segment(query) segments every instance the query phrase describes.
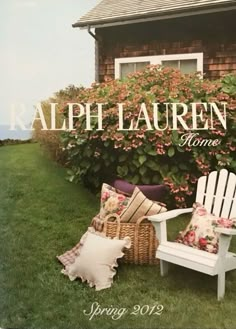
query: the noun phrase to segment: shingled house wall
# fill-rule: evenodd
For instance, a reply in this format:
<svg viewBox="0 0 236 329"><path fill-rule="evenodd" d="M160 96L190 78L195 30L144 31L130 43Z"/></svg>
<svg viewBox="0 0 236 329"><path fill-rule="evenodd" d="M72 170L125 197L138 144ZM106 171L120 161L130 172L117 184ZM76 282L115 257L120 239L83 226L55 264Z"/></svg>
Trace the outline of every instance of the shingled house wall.
<svg viewBox="0 0 236 329"><path fill-rule="evenodd" d="M236 11L225 12L212 14L199 15L159 21L102 28L96 29L96 35L98 39L98 71L99 81L103 81L107 78L114 78L114 62L115 58L170 54L174 54L203 52L204 64L204 71L206 78L215 79L227 73L233 72L236 73Z"/></svg>

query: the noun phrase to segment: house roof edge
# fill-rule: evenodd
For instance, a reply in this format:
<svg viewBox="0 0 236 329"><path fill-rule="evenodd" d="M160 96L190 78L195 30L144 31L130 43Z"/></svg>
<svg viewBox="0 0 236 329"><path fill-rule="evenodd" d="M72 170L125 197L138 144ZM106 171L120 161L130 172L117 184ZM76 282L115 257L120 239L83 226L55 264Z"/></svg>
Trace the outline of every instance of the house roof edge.
<svg viewBox="0 0 236 329"><path fill-rule="evenodd" d="M232 9L236 9L236 4L234 0L233 2L226 5L222 6L222 4L216 7L209 6L208 8L204 8L197 10L194 8L187 8L184 10L182 9L177 11L175 10L172 11L168 10L164 12L158 13L150 13L126 16L120 17L116 17L94 20L80 20L71 25L75 28L79 27L80 29L93 28L98 28L114 26L119 25L125 25L144 22L146 21L150 21L166 19L198 15L201 14L213 13L232 10Z"/></svg>

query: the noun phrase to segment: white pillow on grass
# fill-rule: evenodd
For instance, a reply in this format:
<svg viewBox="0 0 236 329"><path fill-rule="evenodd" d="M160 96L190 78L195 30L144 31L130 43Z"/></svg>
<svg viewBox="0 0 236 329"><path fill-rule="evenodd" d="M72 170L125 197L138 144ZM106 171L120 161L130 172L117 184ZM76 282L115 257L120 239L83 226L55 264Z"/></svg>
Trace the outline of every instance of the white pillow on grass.
<svg viewBox="0 0 236 329"><path fill-rule="evenodd" d="M90 287L95 286L96 291L97 291L111 287L116 270L113 268L118 266L117 259L123 257L124 253L121 251L125 248L130 248L131 244L131 241L129 237L124 238L123 240L107 238L102 233L95 233L93 229L89 228L89 230L85 233L80 242L81 244L77 252L77 256L74 263L66 266L62 273L69 276L71 281L75 280L78 276L82 281L82 282L87 281Z"/></svg>

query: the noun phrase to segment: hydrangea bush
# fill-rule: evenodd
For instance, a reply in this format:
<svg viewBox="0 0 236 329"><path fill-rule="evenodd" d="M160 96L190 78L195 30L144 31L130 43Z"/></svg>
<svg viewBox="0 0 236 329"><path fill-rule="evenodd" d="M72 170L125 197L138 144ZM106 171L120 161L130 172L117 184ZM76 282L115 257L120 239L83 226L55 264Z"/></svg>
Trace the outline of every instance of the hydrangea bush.
<svg viewBox="0 0 236 329"><path fill-rule="evenodd" d="M63 132L62 139L67 156L67 164L71 168L68 172L70 181L76 182L81 181L95 191L99 188L103 182L109 182L118 176L134 184L158 184L163 183L168 186L172 200L179 207L184 207L192 202L196 188L196 182L199 177L217 169L226 168L232 171L236 170L236 138L235 134L236 122L235 118L236 102L235 98L236 80L235 76L229 76L220 81L210 81L201 78L198 74L186 75L172 68L165 68L157 66L149 66L144 71L134 73L122 80L114 80L98 84L94 84L89 88L81 88L79 95L72 101L82 104L91 103L91 114L97 114L96 103L103 103L103 130L98 131L98 121L95 117L92 123L92 130L86 130L86 117L74 118L74 124L75 130ZM180 126L178 130L172 130L170 125L166 130L148 130L145 121L140 122L139 130L118 131L117 103L122 103L124 110L124 126L128 128L132 119L137 121L141 102L145 103L149 114L151 125L153 122L152 103L161 103L158 111L160 127L164 127L168 116L169 122L171 122L172 111L167 112L164 103L183 103L189 106L193 102L213 102L220 106L220 102L227 102L227 130L225 130L219 121L214 120L214 130L199 130L196 139L200 141L204 139L218 139L222 142L216 146L179 146L183 134L190 133L195 131L186 131ZM192 115L189 111L185 118L186 123L191 127ZM64 116L68 118L68 105L62 109ZM79 108L74 106L74 115L79 112Z"/></svg>

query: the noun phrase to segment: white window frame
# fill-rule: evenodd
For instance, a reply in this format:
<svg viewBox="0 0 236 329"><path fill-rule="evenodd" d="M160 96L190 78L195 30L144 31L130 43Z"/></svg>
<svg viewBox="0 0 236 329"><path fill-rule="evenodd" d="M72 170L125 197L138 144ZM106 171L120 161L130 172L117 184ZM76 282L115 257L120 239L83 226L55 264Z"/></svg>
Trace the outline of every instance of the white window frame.
<svg viewBox="0 0 236 329"><path fill-rule="evenodd" d="M186 53L184 54L174 54L166 55L146 56L132 57L120 58L116 58L115 61L115 79L119 79L121 75L121 64L133 63L144 62L150 62L151 65L157 65L157 64L161 65L162 61L175 60L181 60L196 59L197 61L197 71L203 73L203 53Z"/></svg>

